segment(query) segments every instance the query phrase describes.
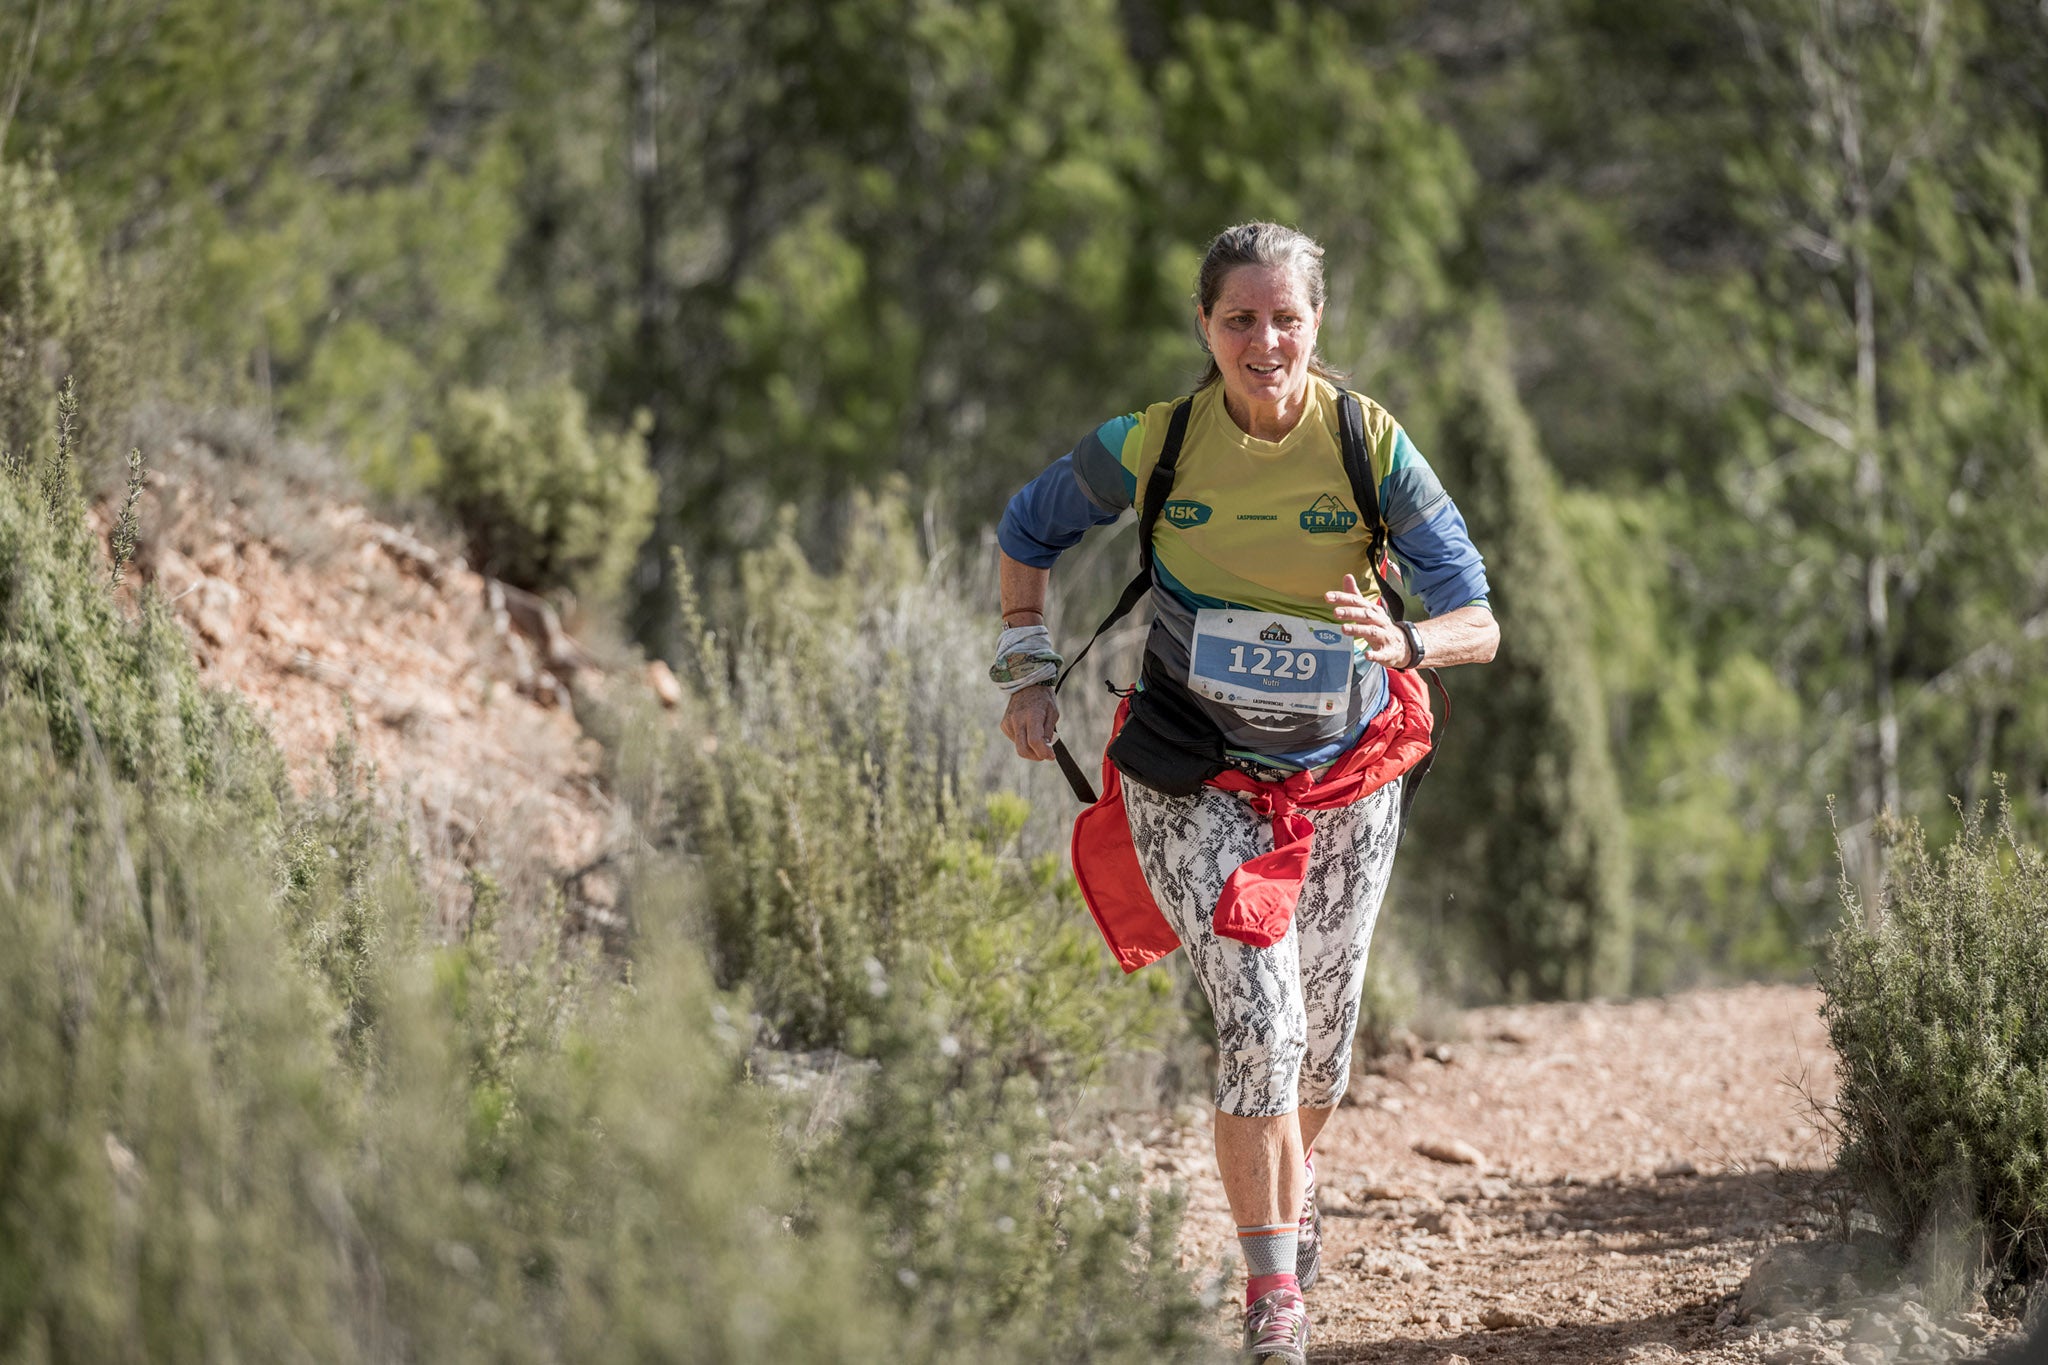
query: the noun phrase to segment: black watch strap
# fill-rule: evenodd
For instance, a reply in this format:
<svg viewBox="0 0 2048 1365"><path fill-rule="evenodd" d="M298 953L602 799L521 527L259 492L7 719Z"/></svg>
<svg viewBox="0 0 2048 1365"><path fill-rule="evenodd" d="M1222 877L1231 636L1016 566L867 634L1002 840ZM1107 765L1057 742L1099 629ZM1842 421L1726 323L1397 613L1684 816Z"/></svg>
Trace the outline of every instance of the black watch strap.
<svg viewBox="0 0 2048 1365"><path fill-rule="evenodd" d="M1398 667L1411 671L1422 666L1426 653L1426 649L1414 624L1403 620L1396 623L1408 642L1410 653L1408 660Z"/></svg>

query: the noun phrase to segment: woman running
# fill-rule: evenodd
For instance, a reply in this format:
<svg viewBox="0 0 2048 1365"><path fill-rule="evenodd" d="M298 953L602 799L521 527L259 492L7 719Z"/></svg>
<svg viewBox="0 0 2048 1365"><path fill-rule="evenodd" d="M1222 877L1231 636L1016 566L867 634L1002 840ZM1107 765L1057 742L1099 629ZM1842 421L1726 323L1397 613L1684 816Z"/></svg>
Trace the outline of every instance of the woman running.
<svg viewBox="0 0 2048 1365"><path fill-rule="evenodd" d="M1105 793L1076 826L1075 870L1092 909L1126 971L1184 945L1216 1022L1215 1153L1248 1271L1244 1344L1251 1359L1305 1364L1309 1323L1303 1296L1320 1268L1312 1146L1345 1090L1368 948L1401 828L1403 776L1427 756L1431 717L1418 668L1490 661L1499 642L1483 564L1457 509L1404 430L1374 401L1349 391L1316 351L1325 295L1321 247L1293 229L1254 222L1227 229L1211 243L1198 274L1196 325L1212 363L1192 395L1105 422L1011 499L999 529L1003 629L992 674L1011 696L1001 729L1025 759L1054 759L1058 711L1052 684L1063 664L1044 626L1049 569L1062 551L1133 505L1150 511L1143 580L1155 612L1140 678L1105 757ZM1429 619L1409 624L1388 609L1378 557L1390 545L1408 595L1421 597Z"/></svg>

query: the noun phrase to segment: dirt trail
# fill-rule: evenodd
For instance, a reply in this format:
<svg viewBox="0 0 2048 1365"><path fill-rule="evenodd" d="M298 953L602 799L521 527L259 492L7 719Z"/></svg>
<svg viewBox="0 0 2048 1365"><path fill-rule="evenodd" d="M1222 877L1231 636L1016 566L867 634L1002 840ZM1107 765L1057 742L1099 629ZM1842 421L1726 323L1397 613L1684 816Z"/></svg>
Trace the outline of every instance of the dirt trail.
<svg viewBox="0 0 2048 1365"><path fill-rule="evenodd" d="M1317 1146L1325 1233L1324 1280L1311 1291L1313 1361L1424 1365L1466 1360L1575 1362L1843 1360L1814 1330L1775 1333L1734 1324L1731 1306L1752 1260L1771 1242L1812 1238L1837 1225L1822 1182L1828 1147L1809 1106L1833 1097L1832 1059L1812 987L1750 986L1638 1002L1481 1010L1465 1015L1465 1038L1429 1056L1361 1074ZM1155 1181L1187 1180L1191 1197L1183 1263L1210 1277L1225 1264L1232 1223L1210 1160L1207 1116L1199 1113L1146 1148ZM1218 1332L1234 1335L1241 1283L1233 1266L1218 1308ZM1419 1155L1416 1144L1464 1145L1479 1164L1455 1164Z"/></svg>

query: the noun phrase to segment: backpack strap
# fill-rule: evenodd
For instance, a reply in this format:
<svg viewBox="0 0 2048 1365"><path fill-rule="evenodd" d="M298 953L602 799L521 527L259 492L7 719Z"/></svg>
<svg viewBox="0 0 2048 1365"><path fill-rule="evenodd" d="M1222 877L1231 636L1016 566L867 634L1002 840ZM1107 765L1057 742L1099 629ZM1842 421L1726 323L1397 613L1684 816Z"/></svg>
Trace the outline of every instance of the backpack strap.
<svg viewBox="0 0 2048 1365"><path fill-rule="evenodd" d="M1397 622L1405 621L1405 601L1389 584L1383 568L1388 545L1388 530L1382 515L1368 447L1364 436L1362 404L1349 390L1339 390L1340 434L1344 465L1362 516L1367 517L1369 528L1368 556L1371 569L1391 618ZM1429 749L1403 777L1399 801L1400 821L1396 844L1407 832L1412 804L1433 762L1441 732L1439 728ZM1451 702L1438 670L1425 667L1422 672L1443 701L1443 721L1448 722Z"/></svg>
<svg viewBox="0 0 2048 1365"><path fill-rule="evenodd" d="M1340 389L1338 398L1340 435L1343 463L1361 515L1368 524L1368 563L1389 613L1396 622L1405 621L1405 601L1390 586L1383 567L1388 545L1388 529L1381 512L1377 486L1364 433L1362 404L1350 391Z"/></svg>

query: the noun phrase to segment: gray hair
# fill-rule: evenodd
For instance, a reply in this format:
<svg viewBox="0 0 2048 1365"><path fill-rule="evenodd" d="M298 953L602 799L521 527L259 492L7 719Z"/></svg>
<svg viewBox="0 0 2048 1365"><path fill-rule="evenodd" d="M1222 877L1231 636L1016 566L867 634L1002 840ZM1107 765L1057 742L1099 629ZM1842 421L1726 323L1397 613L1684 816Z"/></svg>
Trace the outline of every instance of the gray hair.
<svg viewBox="0 0 2048 1365"><path fill-rule="evenodd" d="M1271 222L1252 222L1232 226L1217 235L1208 246L1196 278L1197 299L1204 316L1213 310L1227 275L1239 266L1285 267L1307 290L1312 308L1320 310L1325 302L1326 286L1322 264L1323 248L1306 234ZM1324 360L1318 347L1310 356L1309 371L1331 383L1341 385L1348 377ZM1221 373L1212 356L1198 389L1220 381Z"/></svg>

